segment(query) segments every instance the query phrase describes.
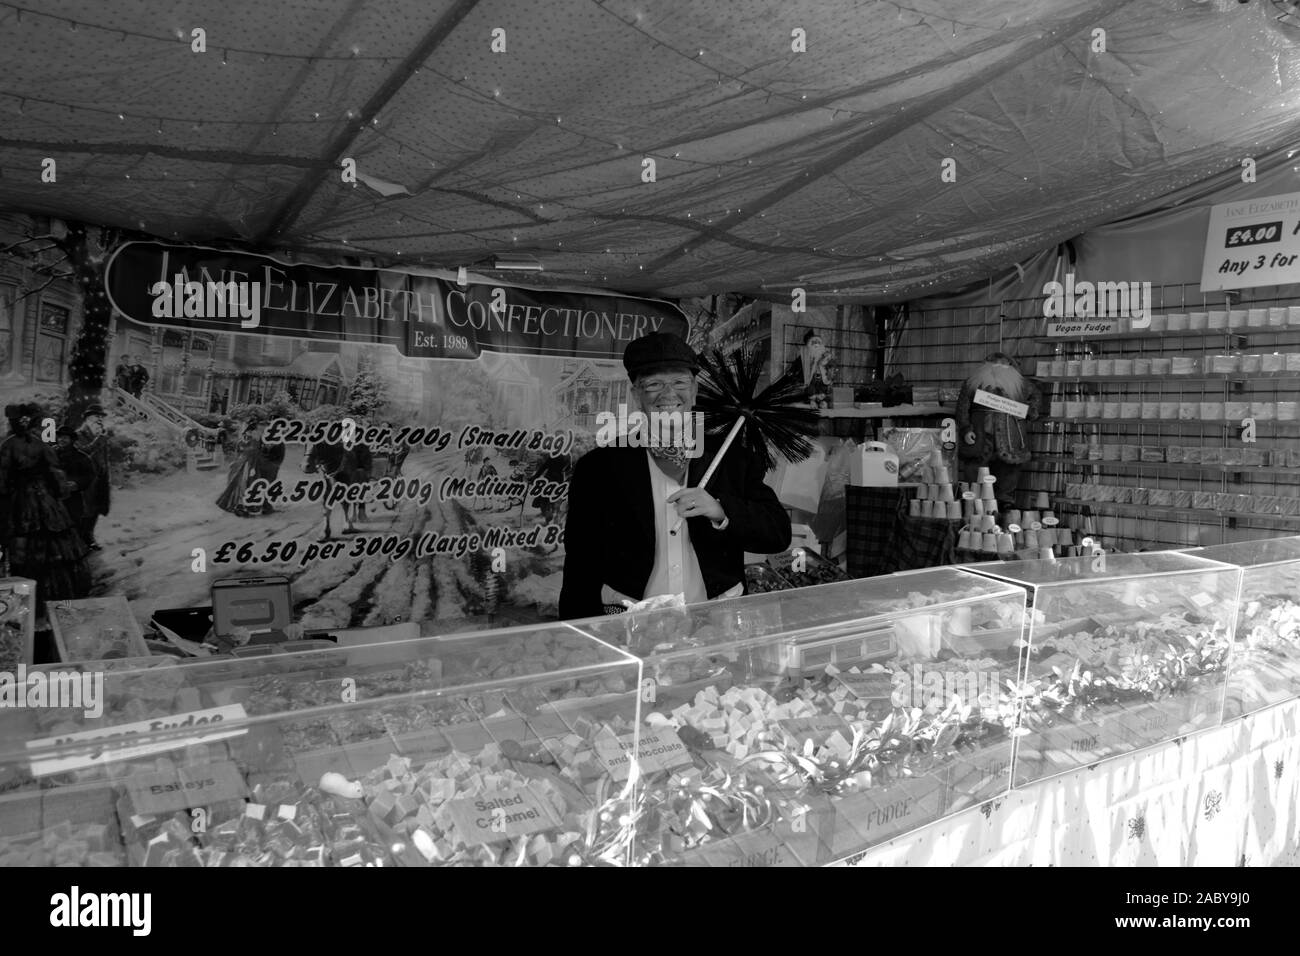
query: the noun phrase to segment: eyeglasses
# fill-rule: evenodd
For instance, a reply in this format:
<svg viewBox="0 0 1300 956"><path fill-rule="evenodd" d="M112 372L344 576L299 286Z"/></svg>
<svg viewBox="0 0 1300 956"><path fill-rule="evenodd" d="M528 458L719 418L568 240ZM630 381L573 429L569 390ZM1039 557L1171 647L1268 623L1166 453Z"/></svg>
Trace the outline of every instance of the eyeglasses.
<svg viewBox="0 0 1300 956"><path fill-rule="evenodd" d="M668 380L650 379L645 379L638 382L636 387L650 395L657 395L669 389L679 393L688 392L694 383L694 379L681 377Z"/></svg>

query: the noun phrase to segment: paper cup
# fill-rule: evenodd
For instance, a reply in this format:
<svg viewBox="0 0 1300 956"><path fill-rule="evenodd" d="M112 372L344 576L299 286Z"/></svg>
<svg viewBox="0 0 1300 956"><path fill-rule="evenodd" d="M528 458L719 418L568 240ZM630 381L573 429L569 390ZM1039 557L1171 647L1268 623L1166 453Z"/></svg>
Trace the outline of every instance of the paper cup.
<svg viewBox="0 0 1300 956"><path fill-rule="evenodd" d="M973 533L967 528L963 528L959 534L957 547L962 550L974 550L973 539Z"/></svg>
<svg viewBox="0 0 1300 956"><path fill-rule="evenodd" d="M1037 510L1026 510L1023 515L1024 519L1021 523L1023 525L1031 525L1041 521L1041 513Z"/></svg>
<svg viewBox="0 0 1300 956"><path fill-rule="evenodd" d="M947 513L946 517L951 520L960 520L962 516L961 511L961 507L959 502L946 502L947 509Z"/></svg>
<svg viewBox="0 0 1300 956"><path fill-rule="evenodd" d="M951 484L941 484L939 487L939 500L945 502L945 503L954 501L954 496L952 486Z"/></svg>
<svg viewBox="0 0 1300 956"><path fill-rule="evenodd" d="M993 553L997 552L998 545L997 534L990 532L982 535L982 550L986 552Z"/></svg>
<svg viewBox="0 0 1300 956"><path fill-rule="evenodd" d="M910 499L909 506L909 516L914 517L922 517L922 506L923 504L922 500L918 498Z"/></svg>
<svg viewBox="0 0 1300 956"><path fill-rule="evenodd" d="M1014 551L1014 540L1012 535L1008 533L998 534L998 553L1001 555L1007 555Z"/></svg>
<svg viewBox="0 0 1300 956"><path fill-rule="evenodd" d="M1036 549L1040 547L1039 538L1039 531L1031 529L1023 531L1024 543L1024 547L1028 549Z"/></svg>
<svg viewBox="0 0 1300 956"><path fill-rule="evenodd" d="M1036 508L1040 511L1050 508L1050 495L1046 492L1038 492L1036 499ZM1041 520L1041 518L1036 517L1035 520Z"/></svg>
<svg viewBox="0 0 1300 956"><path fill-rule="evenodd" d="M1010 509L1006 515L1007 523L1011 525L1021 525L1021 512L1016 509Z"/></svg>

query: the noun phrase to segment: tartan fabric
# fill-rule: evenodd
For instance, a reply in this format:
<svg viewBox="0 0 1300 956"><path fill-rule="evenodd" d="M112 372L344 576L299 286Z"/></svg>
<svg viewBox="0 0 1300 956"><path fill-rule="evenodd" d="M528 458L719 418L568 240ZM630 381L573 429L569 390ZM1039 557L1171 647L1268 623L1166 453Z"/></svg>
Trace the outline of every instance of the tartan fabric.
<svg viewBox="0 0 1300 956"><path fill-rule="evenodd" d="M865 487L846 484L847 571L851 577L868 577L886 573L884 565L893 548L895 534L906 508L909 489L894 487Z"/></svg>
<svg viewBox="0 0 1300 956"><path fill-rule="evenodd" d="M846 485L847 569L851 577L867 577L899 571L953 564L956 560L956 542L962 522L958 520L912 517L907 512L912 488L872 488Z"/></svg>
<svg viewBox="0 0 1300 956"><path fill-rule="evenodd" d="M956 546L959 530L963 523L959 520L915 517L904 514L900 516L885 569L886 573L947 565L956 564Z"/></svg>

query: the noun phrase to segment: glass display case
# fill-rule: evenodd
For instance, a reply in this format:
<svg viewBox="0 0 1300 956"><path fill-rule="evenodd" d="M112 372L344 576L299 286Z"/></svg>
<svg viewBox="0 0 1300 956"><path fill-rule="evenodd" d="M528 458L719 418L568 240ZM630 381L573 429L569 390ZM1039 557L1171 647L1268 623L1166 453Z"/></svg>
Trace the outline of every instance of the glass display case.
<svg viewBox="0 0 1300 956"><path fill-rule="evenodd" d="M1029 593L1027 677L1020 690L1024 705L1013 781L1017 786L1220 724L1226 673L1240 574L1236 568L1175 551L1136 554L1105 554L1065 560L1037 560L978 565L971 572L1024 587Z"/></svg>
<svg viewBox="0 0 1300 956"><path fill-rule="evenodd" d="M1288 537L1223 545L1195 550L1192 554L1242 568L1241 590L1227 681L1224 715L1226 720L1300 696L1300 537Z"/></svg>
<svg viewBox="0 0 1300 956"><path fill-rule="evenodd" d="M639 726L639 660L561 624L237 659L184 662L160 658L32 668L19 688L23 705L0 710L0 865L358 866L626 864L631 849L608 808L633 800Z"/></svg>
<svg viewBox="0 0 1300 956"><path fill-rule="evenodd" d="M1024 590L950 568L942 568L575 622L577 628L642 658L640 785L634 802L619 810L633 834L636 865L814 865L839 861L929 822L995 797L1009 789L1024 615Z"/></svg>

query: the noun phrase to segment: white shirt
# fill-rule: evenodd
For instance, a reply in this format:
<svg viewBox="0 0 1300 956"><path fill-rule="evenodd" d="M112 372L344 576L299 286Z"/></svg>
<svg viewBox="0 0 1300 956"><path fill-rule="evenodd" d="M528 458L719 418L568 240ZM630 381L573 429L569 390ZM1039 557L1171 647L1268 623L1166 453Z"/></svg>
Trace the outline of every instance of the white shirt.
<svg viewBox="0 0 1300 956"><path fill-rule="evenodd" d="M708 600L707 591L693 546L690 541L688 523L679 518L675 504L668 502L668 497L685 487L664 473L647 450L646 460L650 476L655 522L655 559L643 598L666 594L682 594L687 604L701 603ZM727 597L744 593L742 583L719 597ZM729 519L712 522L714 528L721 530L727 526Z"/></svg>

